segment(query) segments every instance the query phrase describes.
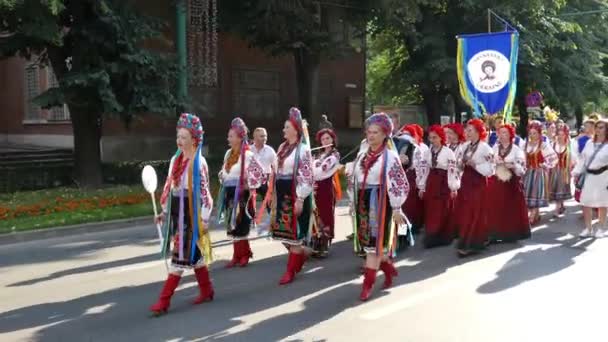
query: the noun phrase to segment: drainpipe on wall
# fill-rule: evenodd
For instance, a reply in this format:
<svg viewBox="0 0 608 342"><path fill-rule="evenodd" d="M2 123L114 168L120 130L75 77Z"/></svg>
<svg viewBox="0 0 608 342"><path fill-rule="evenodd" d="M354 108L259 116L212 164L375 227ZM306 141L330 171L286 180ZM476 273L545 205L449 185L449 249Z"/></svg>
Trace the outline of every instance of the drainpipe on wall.
<svg viewBox="0 0 608 342"><path fill-rule="evenodd" d="M177 53L179 70L177 86L177 96L179 101L183 103L187 98L188 94L187 79L187 51L186 42L187 26L186 22L187 18L187 0L176 0L176 53ZM182 112L181 108L178 112Z"/></svg>

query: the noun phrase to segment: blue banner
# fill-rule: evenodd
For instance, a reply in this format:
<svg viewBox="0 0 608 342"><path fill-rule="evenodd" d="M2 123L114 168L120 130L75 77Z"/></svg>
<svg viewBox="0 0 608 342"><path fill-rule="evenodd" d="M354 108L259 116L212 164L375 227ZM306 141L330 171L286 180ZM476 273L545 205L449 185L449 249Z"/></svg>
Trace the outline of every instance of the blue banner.
<svg viewBox="0 0 608 342"><path fill-rule="evenodd" d="M516 31L458 36L457 69L461 96L473 109L476 116L486 114L491 115L500 113L504 115L506 122L510 121L517 85L518 34Z"/></svg>

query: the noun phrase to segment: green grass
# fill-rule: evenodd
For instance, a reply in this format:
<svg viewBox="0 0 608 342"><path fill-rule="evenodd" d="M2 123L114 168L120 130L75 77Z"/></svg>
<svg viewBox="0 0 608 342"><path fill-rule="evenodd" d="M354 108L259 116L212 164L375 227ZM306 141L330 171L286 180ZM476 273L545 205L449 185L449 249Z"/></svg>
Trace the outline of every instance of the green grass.
<svg viewBox="0 0 608 342"><path fill-rule="evenodd" d="M137 217L149 215L152 220L152 206L150 202L145 202L140 204L116 206L102 209L80 210L72 212L57 212L46 215L0 220L0 234L79 224ZM9 194L0 194L0 207L11 208L36 204L42 202L52 202L59 198L63 200L75 200L89 198L97 198L141 193L145 191L141 184L125 185L109 186L96 190L86 190L75 188L59 188L34 191L28 191ZM210 190L215 200L219 187L217 175L220 165L210 165ZM346 180L344 176L339 178L344 192L346 189ZM162 191L162 185L159 180L158 192Z"/></svg>

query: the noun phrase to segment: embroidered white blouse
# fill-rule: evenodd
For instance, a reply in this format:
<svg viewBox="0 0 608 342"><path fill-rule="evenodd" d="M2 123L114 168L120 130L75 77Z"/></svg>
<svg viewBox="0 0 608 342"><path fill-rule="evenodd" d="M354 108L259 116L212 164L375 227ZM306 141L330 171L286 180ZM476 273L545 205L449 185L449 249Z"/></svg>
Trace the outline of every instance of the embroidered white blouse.
<svg viewBox="0 0 608 342"><path fill-rule="evenodd" d="M340 166L339 159L340 161L340 154L335 150L328 154L324 153L320 155L314 160L313 165L313 173L315 181L319 181L324 180L333 176Z"/></svg>
<svg viewBox="0 0 608 342"><path fill-rule="evenodd" d="M245 171L244 175L246 179L246 184L249 189L257 189L262 185L264 178L263 168L262 167L255 157L252 151L245 151ZM224 163L219 175L221 182L226 185L227 184L233 185L238 183L240 178L242 163L240 156L237 162L232 166L228 172L225 169L226 162L230 154L231 150L229 149L226 153L224 159Z"/></svg>
<svg viewBox="0 0 608 342"><path fill-rule="evenodd" d="M558 159L558 162L556 166L559 166L559 154L564 153L569 146L570 149L569 155L570 159L570 163L569 167L574 167L577 161L578 157L576 151L575 153L576 147L577 146L571 142L573 141L571 141L567 144L568 146L562 145L558 142L557 141L552 144L552 147L556 154Z"/></svg>
<svg viewBox="0 0 608 342"><path fill-rule="evenodd" d="M456 163L456 154L448 147L443 145L437 156L436 164L434 168L438 169L447 170L448 186L451 191L457 191L460 187L460 173L457 168ZM417 175L417 186L420 191L425 191L428 177L432 168L432 149L430 148L423 154L418 166Z"/></svg>
<svg viewBox="0 0 608 342"><path fill-rule="evenodd" d="M200 154L199 158L200 180L200 189L201 217L203 221L208 221L213 207L213 200L209 188L209 173L208 166L204 157ZM170 194L178 196L182 189L188 190L187 186L189 182L188 168L187 166L179 185L177 187L172 183L171 174L176 157L174 156L170 161L168 176L165 183L161 197L160 202L163 212L166 212L167 208L167 201L170 200Z"/></svg>
<svg viewBox="0 0 608 342"><path fill-rule="evenodd" d="M312 193L314 180L313 175L312 157L310 147L302 143L299 150L300 154L299 155L298 168L296 171L296 195L298 199L304 199ZM298 149L296 148L284 159L282 167L277 167L277 178L288 178L289 176L293 176L294 172L295 156ZM278 149L278 155L286 145L284 142Z"/></svg>
<svg viewBox="0 0 608 342"><path fill-rule="evenodd" d="M464 161L465 153L469 154L467 157L473 164L474 169L480 174L485 177L488 177L494 175L495 171L494 157L492 148L486 143L482 141L478 142L478 146L471 157L470 154L473 151L466 151L471 143L468 141L462 144L461 144L457 151L456 155L457 165L460 170L464 170L465 166L466 166Z"/></svg>
<svg viewBox="0 0 608 342"><path fill-rule="evenodd" d="M494 156L494 161L496 165L505 164L512 164L512 167L508 168L517 176L522 176L526 171L526 158L524 153L522 149L517 145L513 142L511 149L507 155L501 158L499 151L500 147L500 142L498 142L493 146Z"/></svg>
<svg viewBox="0 0 608 342"><path fill-rule="evenodd" d="M405 201L409 192L410 187L400 161L399 156L394 150L388 150L387 157L387 166L385 171L387 191L391 207L395 210L401 210L401 206ZM358 186L362 186L365 174L361 162L367 150L359 153L353 165L353 173L349 182L349 194L352 204L354 197L354 182L355 178ZM366 186L372 186L381 184L382 169L384 161L381 155L377 161L373 164L368 173L366 181Z"/></svg>

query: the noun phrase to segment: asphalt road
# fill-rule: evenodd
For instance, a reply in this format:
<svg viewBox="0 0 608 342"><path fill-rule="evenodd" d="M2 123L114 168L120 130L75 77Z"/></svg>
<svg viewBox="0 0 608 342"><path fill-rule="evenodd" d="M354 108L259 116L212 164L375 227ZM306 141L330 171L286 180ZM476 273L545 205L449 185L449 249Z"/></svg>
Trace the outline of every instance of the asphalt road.
<svg viewBox="0 0 608 342"><path fill-rule="evenodd" d="M165 277L165 267L158 257L155 228L148 226L0 246L0 341L370 341L461 341L465 342L512 341L608 341L608 301L607 290L608 238L600 240L580 240L576 237L581 225L579 208L570 206L565 218L555 221L545 215L541 225L535 228L532 239L519 244L493 245L485 254L460 260L452 247L424 250L418 245L400 254L397 264L400 274L393 289L381 291L383 276L379 276L372 299L364 304L358 300L362 278L358 271L361 261L352 255L352 243L344 239L351 227L346 208L339 208L337 237L329 259L309 262L293 284L279 288L278 281L286 266L286 250L281 244L261 238L252 242L255 258L248 268L224 269L223 265L231 255L231 245L222 244L214 249L217 259L211 270L216 296L214 301L197 306L189 304L198 291L192 274L187 274L174 296L170 313L160 318L150 318L147 309L156 299ZM223 231L213 231L212 240L217 241L225 238Z"/></svg>

